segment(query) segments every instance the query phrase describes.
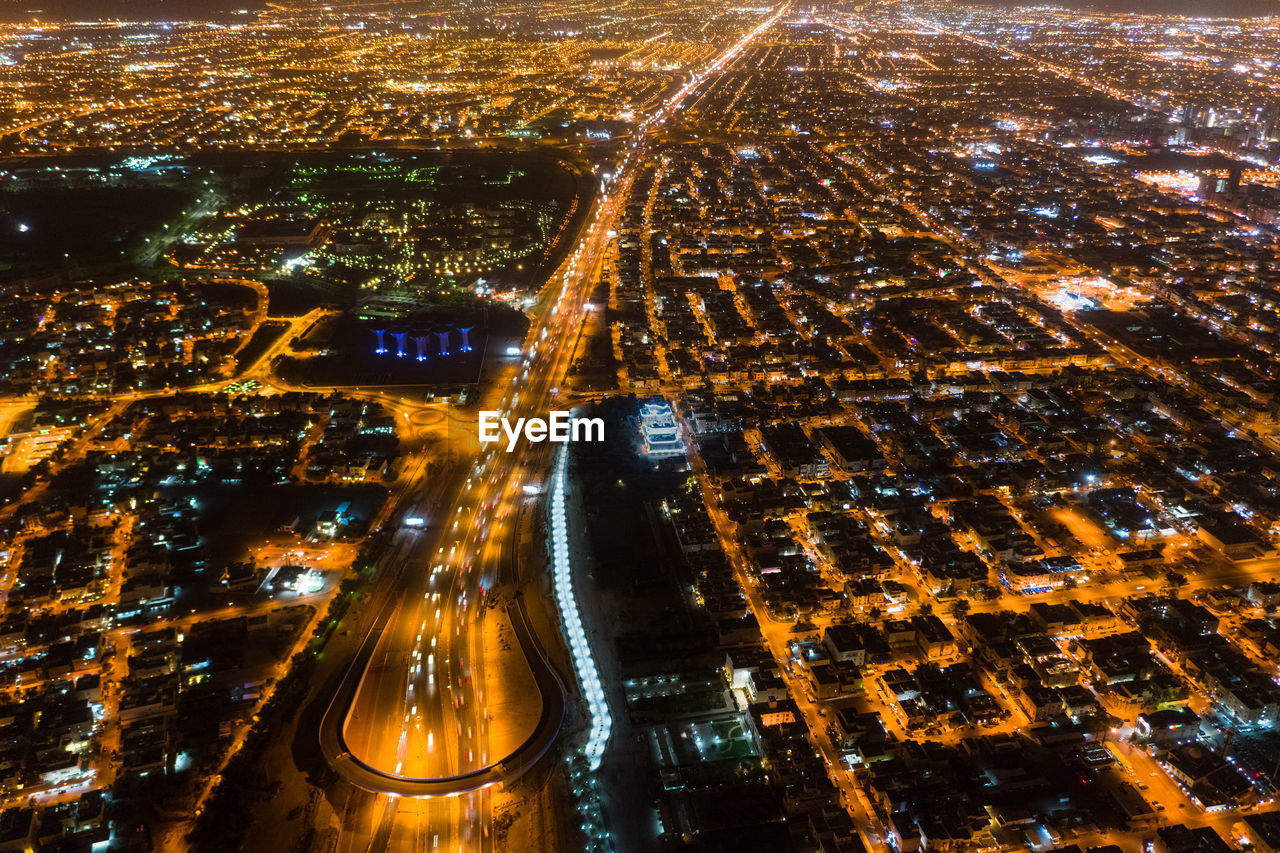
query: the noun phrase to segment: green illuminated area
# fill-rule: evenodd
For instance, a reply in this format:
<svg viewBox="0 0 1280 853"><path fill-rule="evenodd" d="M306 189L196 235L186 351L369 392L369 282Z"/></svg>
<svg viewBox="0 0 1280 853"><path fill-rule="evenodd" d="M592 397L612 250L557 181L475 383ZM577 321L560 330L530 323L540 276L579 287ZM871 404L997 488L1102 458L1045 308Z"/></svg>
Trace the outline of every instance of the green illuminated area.
<svg viewBox="0 0 1280 853"><path fill-rule="evenodd" d="M283 158L222 169L223 179L247 189L229 193L228 201L174 245L164 260L184 272L292 279L318 288L345 304L392 303L406 306L469 293L510 295L526 289L574 207L577 178L554 161L497 154L391 154L365 153Z"/></svg>

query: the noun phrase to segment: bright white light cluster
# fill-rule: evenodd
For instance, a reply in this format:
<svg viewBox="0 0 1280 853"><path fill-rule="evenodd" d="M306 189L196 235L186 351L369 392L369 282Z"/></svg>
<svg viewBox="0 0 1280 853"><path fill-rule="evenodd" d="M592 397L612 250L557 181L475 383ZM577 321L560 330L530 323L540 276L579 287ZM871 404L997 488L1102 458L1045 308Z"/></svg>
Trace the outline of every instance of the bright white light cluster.
<svg viewBox="0 0 1280 853"><path fill-rule="evenodd" d="M583 751L593 772L599 767L611 730L611 718L600 679L582 623L575 595L573 591L565 506L567 448L562 448L557 457L552 479L550 510L552 546L552 565L556 599L574 662L575 669L587 703L592 727Z"/></svg>

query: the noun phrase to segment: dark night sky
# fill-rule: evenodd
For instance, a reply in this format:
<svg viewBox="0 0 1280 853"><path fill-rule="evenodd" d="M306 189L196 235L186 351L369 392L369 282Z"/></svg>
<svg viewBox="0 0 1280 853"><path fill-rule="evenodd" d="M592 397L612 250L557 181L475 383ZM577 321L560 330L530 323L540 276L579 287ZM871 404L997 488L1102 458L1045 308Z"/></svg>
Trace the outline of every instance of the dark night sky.
<svg viewBox="0 0 1280 853"><path fill-rule="evenodd" d="M0 20L15 21L36 18L47 20L69 19L88 20L109 19L142 20L223 19L238 10L256 11L263 8L263 0L0 0ZM1247 16L1280 15L1280 0L1048 0L1042 3L1029 3L1024 0L984 0L988 4L1007 8L1049 6L1088 11L1111 11L1204 16Z"/></svg>
<svg viewBox="0 0 1280 853"><path fill-rule="evenodd" d="M1047 0L1043 3L1018 2L1014 0L987 0L987 5L997 5L1007 8L1049 6L1076 10L1188 15L1205 17L1224 16L1253 16L1280 15L1280 0Z"/></svg>
<svg viewBox="0 0 1280 853"><path fill-rule="evenodd" d="M0 0L0 21L43 20L129 20L144 21L226 19L229 13L245 9L257 12L264 7L262 0Z"/></svg>

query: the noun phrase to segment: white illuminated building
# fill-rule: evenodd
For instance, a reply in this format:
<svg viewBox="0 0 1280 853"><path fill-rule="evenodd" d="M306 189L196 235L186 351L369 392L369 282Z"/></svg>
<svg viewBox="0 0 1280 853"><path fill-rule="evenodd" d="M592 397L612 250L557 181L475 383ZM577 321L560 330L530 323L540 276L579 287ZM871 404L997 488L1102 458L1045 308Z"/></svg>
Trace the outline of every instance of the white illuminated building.
<svg viewBox="0 0 1280 853"><path fill-rule="evenodd" d="M591 721L590 731L583 750L592 772L599 767L611 730L611 717L597 668L582 624L578 603L574 593L567 530L565 503L567 449L562 448L558 455L552 477L550 501L552 568L555 594L576 671Z"/></svg>
<svg viewBox="0 0 1280 853"><path fill-rule="evenodd" d="M660 458L685 455L685 448L677 421L669 403L661 398L656 398L642 403L640 414L640 424L645 455Z"/></svg>

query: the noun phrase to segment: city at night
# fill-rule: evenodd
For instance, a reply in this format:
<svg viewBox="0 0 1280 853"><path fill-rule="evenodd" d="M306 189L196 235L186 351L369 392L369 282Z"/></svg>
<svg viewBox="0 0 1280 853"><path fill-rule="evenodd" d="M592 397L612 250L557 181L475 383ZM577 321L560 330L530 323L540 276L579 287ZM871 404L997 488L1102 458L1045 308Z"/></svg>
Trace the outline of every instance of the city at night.
<svg viewBox="0 0 1280 853"><path fill-rule="evenodd" d="M1280 850L1280 0L545 0L0 0L0 853L1275 853Z"/></svg>

